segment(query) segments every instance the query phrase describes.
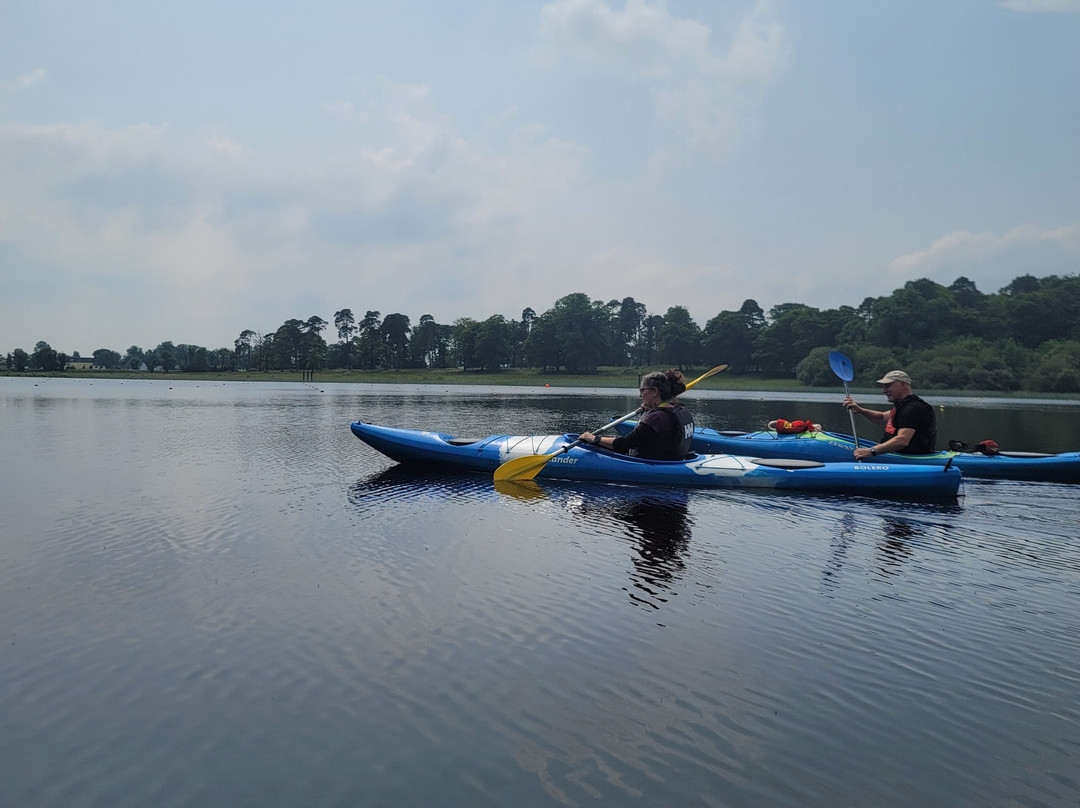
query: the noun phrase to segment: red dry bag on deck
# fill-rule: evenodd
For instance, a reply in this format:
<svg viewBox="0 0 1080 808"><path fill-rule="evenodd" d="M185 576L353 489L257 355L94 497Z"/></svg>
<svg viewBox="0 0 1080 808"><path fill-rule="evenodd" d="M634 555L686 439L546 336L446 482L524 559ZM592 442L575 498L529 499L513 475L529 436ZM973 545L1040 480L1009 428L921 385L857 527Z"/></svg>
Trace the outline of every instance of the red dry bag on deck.
<svg viewBox="0 0 1080 808"><path fill-rule="evenodd" d="M790 421L783 419L777 419L769 423L769 428L774 430L779 434L800 434L806 432L820 431L820 427L809 420L802 420Z"/></svg>

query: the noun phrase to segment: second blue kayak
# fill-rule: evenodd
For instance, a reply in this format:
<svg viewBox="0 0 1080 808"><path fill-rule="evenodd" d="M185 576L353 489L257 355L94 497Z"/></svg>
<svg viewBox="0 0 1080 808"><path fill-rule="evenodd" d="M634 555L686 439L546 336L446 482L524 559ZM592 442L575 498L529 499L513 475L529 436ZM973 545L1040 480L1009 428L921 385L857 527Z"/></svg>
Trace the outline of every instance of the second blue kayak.
<svg viewBox="0 0 1080 808"><path fill-rule="evenodd" d="M995 455L943 451L930 454L916 455L888 453L877 456L873 462L892 466L907 465L929 465L944 466L950 463L968 477L1061 482L1080 482L1080 452L1049 454L1026 452L1005 452ZM750 432L722 432L707 428L696 428L691 449L704 453L726 453L763 458L785 458L826 462L852 462L855 443L850 435L825 431L796 434L782 434L769 430ZM620 433L627 434L637 422L628 421L615 427ZM859 446L871 446L874 442L861 438Z"/></svg>

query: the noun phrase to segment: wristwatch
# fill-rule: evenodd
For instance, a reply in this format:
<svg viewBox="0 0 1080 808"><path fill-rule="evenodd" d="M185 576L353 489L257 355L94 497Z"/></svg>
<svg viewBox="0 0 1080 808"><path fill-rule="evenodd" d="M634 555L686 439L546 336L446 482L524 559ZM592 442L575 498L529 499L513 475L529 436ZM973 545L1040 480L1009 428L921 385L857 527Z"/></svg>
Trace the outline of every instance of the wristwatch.
<svg viewBox="0 0 1080 808"><path fill-rule="evenodd" d="M872 448L870 449L870 453L872 456L876 456L877 455L876 448Z"/></svg>

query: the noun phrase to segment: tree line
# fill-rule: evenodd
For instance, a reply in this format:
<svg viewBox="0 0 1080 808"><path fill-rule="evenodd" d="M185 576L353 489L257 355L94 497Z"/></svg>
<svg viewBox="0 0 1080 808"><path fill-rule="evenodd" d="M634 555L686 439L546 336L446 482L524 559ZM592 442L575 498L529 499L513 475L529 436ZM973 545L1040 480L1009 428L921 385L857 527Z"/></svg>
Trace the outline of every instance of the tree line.
<svg viewBox="0 0 1080 808"><path fill-rule="evenodd" d="M888 296L864 299L860 305L823 310L800 303L782 303L766 311L750 298L735 311L721 311L700 328L683 305L671 307L663 314L649 314L646 306L630 297L604 302L580 293L567 294L541 315L526 307L518 320L496 314L482 321L464 317L444 325L425 313L414 326L408 315L368 310L359 321L348 307L333 313L333 324L317 316L288 320L271 333L244 329L229 349L164 342L145 350L133 345L123 354L106 348L93 352L96 367L188 372L435 368L495 372L509 367L592 374L601 366L627 367L670 366L683 369L727 362L731 373L794 379L815 387L835 384L827 359L828 350L840 349L852 357L858 383L868 384L890 369L906 368L919 388L1080 392L1080 277L1023 275L995 293L983 293L965 276L946 286L927 279L912 280ZM40 341L32 353L17 349L7 355L7 368L17 370L62 370L72 359Z"/></svg>

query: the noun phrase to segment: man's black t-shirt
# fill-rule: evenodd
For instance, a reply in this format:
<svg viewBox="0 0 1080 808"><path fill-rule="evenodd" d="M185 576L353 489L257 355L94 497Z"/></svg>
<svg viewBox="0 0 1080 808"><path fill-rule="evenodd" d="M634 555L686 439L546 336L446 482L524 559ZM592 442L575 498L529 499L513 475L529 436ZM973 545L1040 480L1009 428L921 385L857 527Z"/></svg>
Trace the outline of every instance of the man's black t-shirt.
<svg viewBox="0 0 1080 808"><path fill-rule="evenodd" d="M899 453L910 454L926 454L935 452L937 435L936 422L936 414L932 406L912 393L898 402L890 412L886 422L882 443L894 437L900 428L914 428L914 435L908 445Z"/></svg>

